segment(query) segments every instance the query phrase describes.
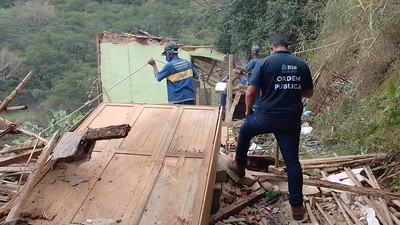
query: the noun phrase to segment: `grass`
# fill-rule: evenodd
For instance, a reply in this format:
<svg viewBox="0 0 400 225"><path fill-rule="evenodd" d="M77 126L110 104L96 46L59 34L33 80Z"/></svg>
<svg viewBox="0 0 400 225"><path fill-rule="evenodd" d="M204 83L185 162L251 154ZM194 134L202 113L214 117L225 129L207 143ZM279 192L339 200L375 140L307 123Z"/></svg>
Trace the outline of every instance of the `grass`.
<svg viewBox="0 0 400 225"><path fill-rule="evenodd" d="M312 47L337 42L337 44L307 54L308 61L313 72L321 67L325 77L324 83L317 83L315 90L315 100L319 101L325 97L327 85L332 77L332 71L344 77L347 81L341 94L334 104L323 109L313 120L314 132L312 138L319 140L322 145L321 154L333 154L341 155L362 154L374 152L381 152L394 153L400 151L400 128L388 126L383 109L390 104L388 91L388 80L392 81L399 89L400 85L400 6L394 1L361 1L353 1L340 0L329 2L324 12L324 23L322 27L320 37ZM319 157L315 154L310 156Z"/></svg>

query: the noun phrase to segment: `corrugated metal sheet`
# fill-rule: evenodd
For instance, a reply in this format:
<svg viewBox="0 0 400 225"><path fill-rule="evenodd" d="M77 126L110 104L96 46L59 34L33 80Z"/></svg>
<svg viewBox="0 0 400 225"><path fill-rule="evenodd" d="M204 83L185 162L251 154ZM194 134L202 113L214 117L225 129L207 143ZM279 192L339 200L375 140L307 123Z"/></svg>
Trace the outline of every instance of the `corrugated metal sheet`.
<svg viewBox="0 0 400 225"><path fill-rule="evenodd" d="M126 104L104 103L97 108L85 121L78 130L101 127L126 123L131 125L132 129L126 138L97 142L91 160L80 165L70 164L61 164L47 174L35 188L29 198L29 205L25 207L24 213L32 216L44 214L52 220L34 219L31 224L85 224L85 221L98 218L112 219L122 225L177 224L208 224L209 218L217 155L220 147L220 108L212 107ZM65 177L88 178L87 182L74 186L64 181Z"/></svg>

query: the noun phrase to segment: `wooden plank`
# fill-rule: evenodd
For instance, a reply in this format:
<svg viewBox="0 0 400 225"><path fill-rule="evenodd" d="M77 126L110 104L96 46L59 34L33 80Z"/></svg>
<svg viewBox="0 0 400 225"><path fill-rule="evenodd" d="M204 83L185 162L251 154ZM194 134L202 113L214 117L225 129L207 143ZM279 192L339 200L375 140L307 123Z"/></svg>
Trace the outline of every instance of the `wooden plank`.
<svg viewBox="0 0 400 225"><path fill-rule="evenodd" d="M224 208L220 209L217 213L213 214L210 219L209 224L215 224L216 222L226 218L239 212L246 207L254 203L264 196L265 191L262 189L255 192L254 192L245 198L240 199L240 200L229 205Z"/></svg>
<svg viewBox="0 0 400 225"><path fill-rule="evenodd" d="M307 211L312 224L319 224L313 213L311 206L309 202L306 202L305 205L306 205L306 209Z"/></svg>
<svg viewBox="0 0 400 225"><path fill-rule="evenodd" d="M373 158L384 159L388 156L386 155L388 154L382 153L377 154L373 153L374 154L356 155L338 156L334 157L320 158L310 159L300 160L300 161L303 166L312 165L325 164L342 162L355 161L353 160L366 159Z"/></svg>
<svg viewBox="0 0 400 225"><path fill-rule="evenodd" d="M104 127L98 128L93 128L95 129L89 128L87 131L87 135L83 138L87 141L94 141L112 139L125 138L128 134L131 129L130 125L126 124L123 124L119 125L112 125Z"/></svg>
<svg viewBox="0 0 400 225"><path fill-rule="evenodd" d="M222 111L215 109L219 112L213 114L213 120L211 124L216 124L216 127L210 126L210 131L208 134L208 140L214 140L206 142L209 144L206 147L207 150L206 155L203 161L202 168L208 168L203 170L200 176L202 179L201 183L205 182L202 191L197 191L196 197L195 201L202 202L199 213L200 215L199 222L196 224L205 224L209 221L212 205L212 198L214 190L215 178L216 173L215 173L218 163L218 159L219 151L221 144L221 125ZM199 204L195 204L194 211L198 210L197 205ZM194 223L197 220L193 220Z"/></svg>
<svg viewBox="0 0 400 225"><path fill-rule="evenodd" d="M141 192L145 186L148 176L150 176L151 170L150 157L148 156L126 155L123 157L116 153L111 159L106 167L100 176L101 180L95 184L93 188L77 210L71 222L78 224L84 224L88 218L106 218L103 216L107 215L107 218L111 218L116 221L123 218L126 209L128 209L130 203L137 200L134 196L140 196ZM132 171L140 171L140 173L136 173ZM127 224L125 220L123 224Z"/></svg>
<svg viewBox="0 0 400 225"><path fill-rule="evenodd" d="M205 151L211 149L213 142L209 142L215 134L215 127L210 127L210 124L217 124L217 115L210 117L209 113L205 113L205 110L201 109L184 109L177 128L176 133L171 141L171 145L169 149L168 148L168 153L178 152L189 153L196 153L204 155ZM193 127L195 127L196 132L187 132L194 129Z"/></svg>
<svg viewBox="0 0 400 225"><path fill-rule="evenodd" d="M17 111L29 109L28 108L26 105L22 105L20 106L16 106L8 107L3 111Z"/></svg>
<svg viewBox="0 0 400 225"><path fill-rule="evenodd" d="M7 147L4 147L1 151L0 149L0 154L10 153L12 152L16 152L20 151L33 149L34 148L35 144L37 149L45 146L45 143L40 141L37 143L37 141L38 140L30 140L32 141L27 141L23 143L20 144Z"/></svg>
<svg viewBox="0 0 400 225"><path fill-rule="evenodd" d="M228 115L231 109L232 101L232 95L233 73L233 55L231 54L229 54L228 62L229 64L228 77L227 84L228 82L227 89L226 106L225 117L225 121L229 122L230 121L228 117Z"/></svg>
<svg viewBox="0 0 400 225"><path fill-rule="evenodd" d="M185 222L190 223L189 219L195 211L193 209L195 203L200 204L195 199L195 192L200 189L199 185L201 180L201 174L195 172L201 168L203 159L187 159L184 157L177 158L173 157L169 157L165 159L164 164L161 170L152 192L146 205L146 211L144 211L139 223L143 225L150 224L158 224L161 220L163 224L180 224Z"/></svg>
<svg viewBox="0 0 400 225"><path fill-rule="evenodd" d="M37 165L32 163L33 164L28 165L27 167L23 166L12 166L4 167L0 167L0 173L6 173L21 172L25 171L26 172L32 171L34 169L34 165Z"/></svg>
<svg viewBox="0 0 400 225"><path fill-rule="evenodd" d="M140 118L133 126L132 124L131 130L128 135L123 141L117 152L130 152L134 154L148 154L152 155L156 150L160 148L162 143L158 141L148 141L151 140L158 140L156 139L162 137L166 136L162 132L168 132L158 127L163 124L166 119L171 112L173 106L166 106L164 107L154 108L148 107L144 108L142 113L140 114Z"/></svg>
<svg viewBox="0 0 400 225"><path fill-rule="evenodd" d="M45 147L43 151L43 154L39 157L37 165L37 171L36 169L30 177L30 178L28 182L24 187L22 191L18 194L19 197L16 203L12 208L9 214L7 215L6 222L9 222L14 220L19 217L22 210L22 209L27 202L27 198L37 181L40 180L43 175L43 169L47 161L47 160L55 146L60 135L60 131L57 131L52 137L49 142Z"/></svg>
<svg viewBox="0 0 400 225"><path fill-rule="evenodd" d="M400 194L398 193L388 191L365 187L359 187L346 185L323 180L313 179L307 178L303 178L303 184L308 185L320 187L324 187L334 189L345 191L371 196L381 196L394 200L400 200ZM249 173L255 177L262 178L270 180L283 180L287 181L287 176L285 175L278 175L267 173L251 171L253 172Z"/></svg>
<svg viewBox="0 0 400 225"><path fill-rule="evenodd" d="M236 107L239 102L241 96L241 92L236 90L235 95L233 102L229 111L228 116L225 120L226 121L232 121L233 115Z"/></svg>
<svg viewBox="0 0 400 225"><path fill-rule="evenodd" d="M5 157L1 157L0 160L0 165L1 167L6 166L8 166L16 163L25 162L29 157L31 153L32 152L27 152L25 153L16 154L14 155ZM37 157L40 155L43 149L41 148L37 148L39 149L35 149L32 154L32 157L36 158Z"/></svg>
<svg viewBox="0 0 400 225"><path fill-rule="evenodd" d="M183 112L183 108L173 108L167 121L166 134L162 140L162 146L156 150L153 154L151 158L154 162L151 166L151 172L142 191L142 193L136 201L131 203L127 208L131 208L135 209L131 211L127 211L123 217L122 221L129 221L128 224L140 224L141 219L146 207L146 205L149 199L162 167L164 157L169 147L170 142L172 139L176 130L181 116Z"/></svg>
<svg viewBox="0 0 400 225"><path fill-rule="evenodd" d="M315 204L317 208L322 215L325 219L326 221L329 225L333 225L335 224L323 210L321 206L320 206L318 202L315 202Z"/></svg>
<svg viewBox="0 0 400 225"><path fill-rule="evenodd" d="M28 82L29 82L33 75L33 71L29 71L29 72L18 85L10 95L6 97L4 101L1 102L0 107L0 113L6 109L8 104L14 99L18 92L22 90L26 84Z"/></svg>

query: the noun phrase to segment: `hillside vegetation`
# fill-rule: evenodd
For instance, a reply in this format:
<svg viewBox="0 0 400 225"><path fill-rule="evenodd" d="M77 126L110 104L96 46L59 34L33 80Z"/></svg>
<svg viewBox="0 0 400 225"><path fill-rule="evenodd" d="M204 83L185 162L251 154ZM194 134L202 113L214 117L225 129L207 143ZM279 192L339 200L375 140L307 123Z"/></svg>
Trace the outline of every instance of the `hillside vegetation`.
<svg viewBox="0 0 400 225"><path fill-rule="evenodd" d="M338 152L343 154L379 152L399 153L400 147L400 94L398 88L400 84L400 3L396 1L329 1L322 13L324 19L319 36L311 47L317 47L336 43L331 46L313 51L307 54L312 70L317 71L322 65L325 70L342 76L348 81L343 86L344 90L334 104L321 112L320 116L315 117L314 125L316 129L318 139L322 140L331 152ZM317 95L322 93L320 89Z"/></svg>
<svg viewBox="0 0 400 225"><path fill-rule="evenodd" d="M95 34L104 31L120 33L141 29L155 35L174 38L180 43L199 45L213 44L222 53L233 53L243 62L247 60L250 47L255 44L262 46L262 55L268 55L268 37L278 32L288 35L294 52L309 63L312 71L318 79L315 96L306 107L313 110L312 124L314 131L310 139L316 139L322 142L324 152L342 154L364 153L381 151L395 153L400 149L399 133L400 113L400 95L398 90L400 85L400 3L396 0L360 0L356 1L340 0L259 0L250 2L243 0L193 0L54 0L6 0L0 2L0 99L4 99L31 68L35 71L35 76L13 102L13 105L28 105L31 111L5 115L16 121L29 121L30 128L39 131L80 107L95 97L97 70ZM327 94L341 89L332 104L322 104ZM79 111L83 113L95 106L89 105ZM340 77L339 81L332 81L332 76ZM74 118L70 119L65 125L73 124Z"/></svg>

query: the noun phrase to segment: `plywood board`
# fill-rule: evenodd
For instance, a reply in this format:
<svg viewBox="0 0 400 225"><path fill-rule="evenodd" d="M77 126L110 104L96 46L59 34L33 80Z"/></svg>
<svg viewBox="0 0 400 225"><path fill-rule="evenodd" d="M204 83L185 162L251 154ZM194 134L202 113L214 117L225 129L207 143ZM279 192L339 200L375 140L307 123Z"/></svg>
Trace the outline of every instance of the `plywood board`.
<svg viewBox="0 0 400 225"><path fill-rule="evenodd" d="M40 183L36 186L28 200L31 204L27 205L23 211L29 215L43 215L44 211L50 220L32 220L30 224L84 224L86 220L98 218L112 219L122 225L175 224L208 224L211 206L212 186L215 177L216 159L220 145L220 109L216 107L207 107L164 105L148 105L103 103L92 114L77 130L83 130L89 127L95 127L113 125L120 123L127 123L133 127L127 138L104 141L100 145L96 145L91 160L80 165L66 164L49 172ZM67 182L58 179L67 175L73 175L89 178L88 182L81 183L73 187Z"/></svg>

